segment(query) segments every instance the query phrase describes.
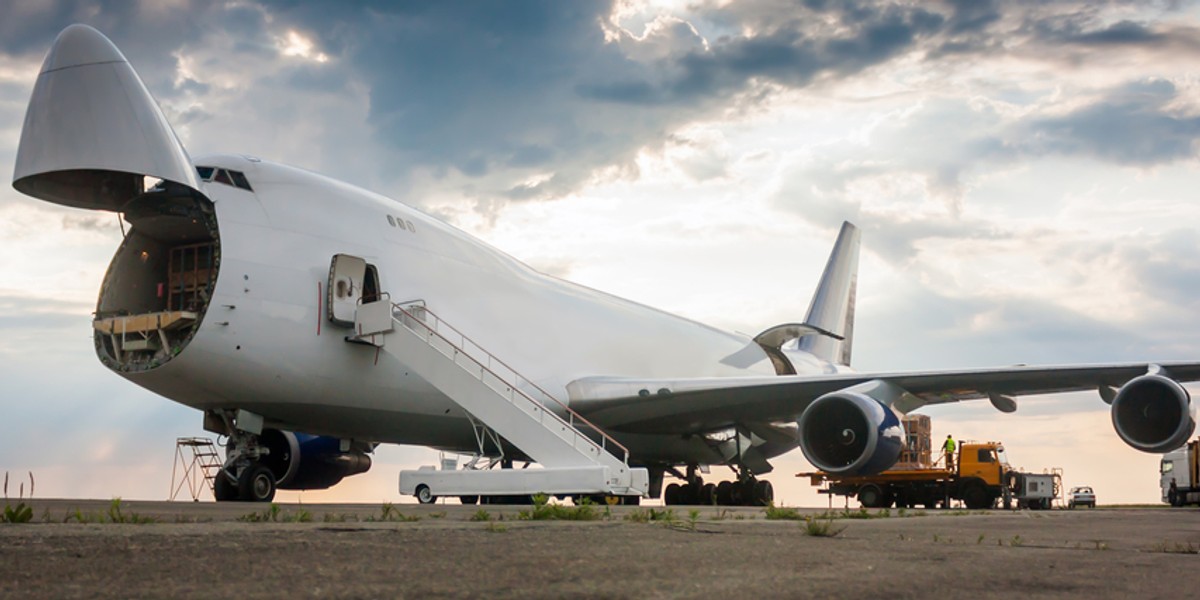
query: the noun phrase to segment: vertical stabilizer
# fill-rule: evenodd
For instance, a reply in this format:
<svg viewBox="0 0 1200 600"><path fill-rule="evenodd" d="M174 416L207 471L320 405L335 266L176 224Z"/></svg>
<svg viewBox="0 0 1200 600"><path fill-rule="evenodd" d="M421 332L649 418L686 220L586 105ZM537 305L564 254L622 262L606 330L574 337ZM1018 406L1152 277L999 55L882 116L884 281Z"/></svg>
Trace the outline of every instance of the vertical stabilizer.
<svg viewBox="0 0 1200 600"><path fill-rule="evenodd" d="M849 365L851 357L859 251L861 234L859 229L849 222L844 222L807 313L805 323L842 336L842 341L826 336L807 336L800 339L799 348L825 360L842 365Z"/></svg>

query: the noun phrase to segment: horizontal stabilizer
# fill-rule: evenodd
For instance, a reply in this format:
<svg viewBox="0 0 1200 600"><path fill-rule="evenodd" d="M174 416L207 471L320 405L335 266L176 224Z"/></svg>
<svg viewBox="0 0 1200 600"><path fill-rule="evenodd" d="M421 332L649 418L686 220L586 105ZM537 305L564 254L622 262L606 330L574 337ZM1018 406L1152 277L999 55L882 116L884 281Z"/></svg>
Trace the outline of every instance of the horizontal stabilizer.
<svg viewBox="0 0 1200 600"><path fill-rule="evenodd" d="M791 323L774 326L764 331L754 338L755 342L764 347L778 349L784 344L792 340L801 338L806 336L817 335L827 336L836 340L844 340L843 336L807 323Z"/></svg>

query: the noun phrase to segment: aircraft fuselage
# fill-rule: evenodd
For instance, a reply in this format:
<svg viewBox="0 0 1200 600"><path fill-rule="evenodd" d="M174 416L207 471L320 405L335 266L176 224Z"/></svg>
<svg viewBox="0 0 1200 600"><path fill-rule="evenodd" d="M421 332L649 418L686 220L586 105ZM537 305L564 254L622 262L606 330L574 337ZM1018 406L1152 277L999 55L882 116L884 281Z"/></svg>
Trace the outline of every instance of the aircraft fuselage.
<svg viewBox="0 0 1200 600"><path fill-rule="evenodd" d="M116 371L131 381L175 401L202 410L238 408L261 414L274 426L363 441L405 443L468 451L476 444L465 414L455 403L385 353L344 341L351 330L328 321L326 312L331 258L337 253L361 257L378 270L379 288L396 302L419 301L531 381L567 402L566 384L579 377L602 375L654 378L774 374L772 363L755 341L546 275L402 203L311 173L240 156L196 158L196 165L244 173L253 191L213 181L204 182L201 192L212 202L218 234L219 264L214 290L192 338L176 355L154 368ZM614 434L644 461L711 462L710 450L698 440L676 436ZM796 366L823 370L829 367L806 355ZM723 361L740 352L735 367ZM104 288L114 286L111 268Z"/></svg>

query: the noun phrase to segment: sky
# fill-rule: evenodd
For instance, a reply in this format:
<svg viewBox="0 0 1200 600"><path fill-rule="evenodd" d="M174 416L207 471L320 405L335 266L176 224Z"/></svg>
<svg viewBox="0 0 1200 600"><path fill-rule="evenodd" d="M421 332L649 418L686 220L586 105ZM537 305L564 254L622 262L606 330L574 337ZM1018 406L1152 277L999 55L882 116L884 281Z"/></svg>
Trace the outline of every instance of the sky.
<svg viewBox="0 0 1200 600"><path fill-rule="evenodd" d="M1194 200L1200 116L1200 10L1195 2L784 1L304 2L149 0L138 2L0 2L0 179L10 181L25 108L44 55L60 29L77 22L94 26L113 40L139 72L190 153L241 152L317 171L410 204L469 232L543 271L749 336L802 317L840 223L849 219L864 230L853 366L861 371L1200 358L1200 208ZM142 390L102 368L92 350L90 316L103 275L121 237L117 216L41 203L4 186L0 198L0 470L35 478L37 496L162 499L169 494L175 437L203 435L200 413ZM930 408L935 438L1003 440L1014 465L1035 471L1061 466L1066 485L1093 485L1101 503L1158 501L1157 456L1138 453L1119 442L1097 393L1022 398L1017 414L998 414L987 402ZM280 493L281 501L397 501L396 472L438 460L427 448L385 447L371 472L324 492ZM798 450L776 460L772 479L782 504L824 505L797 473L810 469Z"/></svg>

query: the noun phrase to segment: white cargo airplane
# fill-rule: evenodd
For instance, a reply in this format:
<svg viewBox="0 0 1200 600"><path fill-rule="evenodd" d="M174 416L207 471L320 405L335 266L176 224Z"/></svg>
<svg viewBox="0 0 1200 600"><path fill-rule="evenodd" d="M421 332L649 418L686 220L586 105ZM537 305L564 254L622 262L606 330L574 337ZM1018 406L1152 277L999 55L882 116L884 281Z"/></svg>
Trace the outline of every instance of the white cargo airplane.
<svg viewBox="0 0 1200 600"><path fill-rule="evenodd" d="M131 226L102 281L94 323L95 349L103 365L136 384L203 412L205 429L228 436L226 467L214 483L217 500L270 500L276 489L324 488L370 467L369 452L379 443L419 445L476 455L469 467L449 472L422 470L401 474L402 490L428 503L439 495L457 495L469 502L534 491L664 498L666 503L761 504L771 500L770 484L754 477L770 470L769 460L799 446L813 466L836 473L873 473L894 465L905 442L899 416L929 404L987 398L1000 411L1016 410L1014 396L1092 389L1110 404L1116 433L1133 448L1158 454L1180 446L1195 430L1189 394L1178 382L1200 379L1200 363L1147 363L856 374L850 364L859 233L849 222L842 229L804 321L772 327L754 338L733 334L540 273L492 247L401 203L316 174L243 155L189 156L128 61L106 37L88 26L73 25L61 32L47 56L30 99L14 172L14 188L35 198L70 207L118 212ZM737 478L714 486L696 472L709 465L729 465ZM992 502L999 490L978 486L965 496L977 506ZM513 459L536 463L532 469L510 469ZM683 480L663 489L665 473Z"/></svg>

